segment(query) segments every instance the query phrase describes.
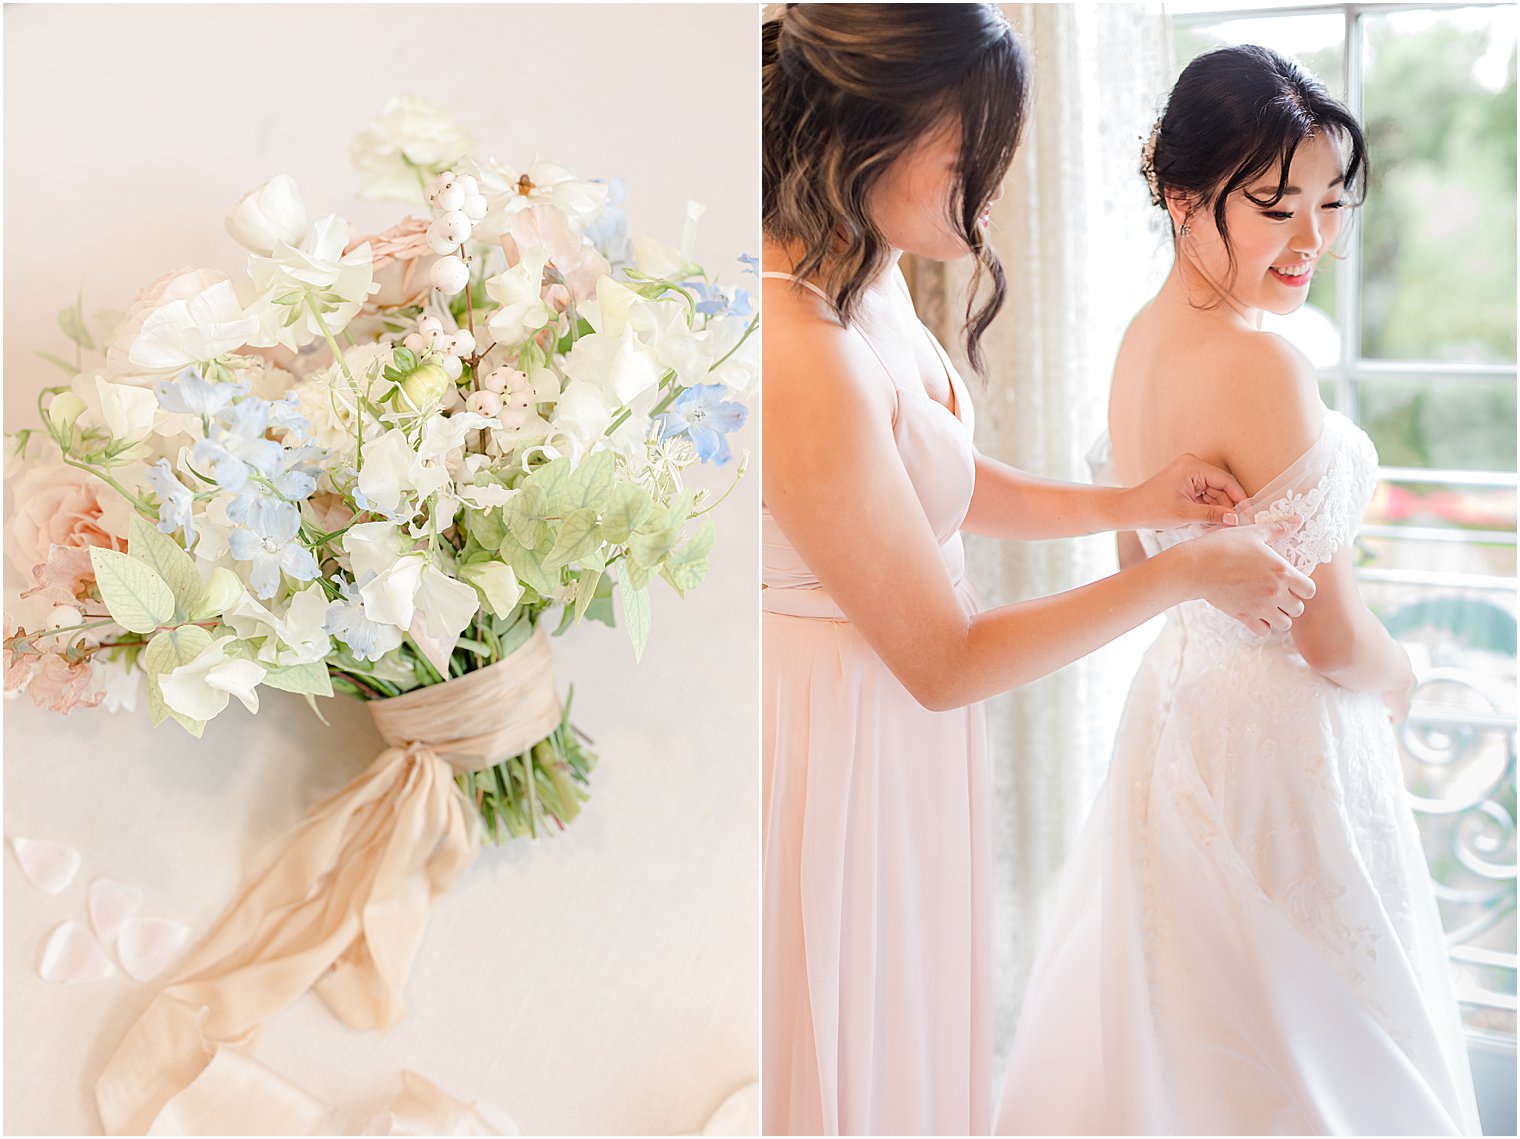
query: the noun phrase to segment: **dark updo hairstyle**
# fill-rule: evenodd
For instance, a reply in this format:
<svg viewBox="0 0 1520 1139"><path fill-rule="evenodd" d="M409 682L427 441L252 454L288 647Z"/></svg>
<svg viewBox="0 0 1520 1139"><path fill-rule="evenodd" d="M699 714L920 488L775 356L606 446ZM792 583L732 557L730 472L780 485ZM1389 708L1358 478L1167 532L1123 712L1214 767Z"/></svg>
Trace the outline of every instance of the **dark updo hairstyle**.
<svg viewBox="0 0 1520 1139"><path fill-rule="evenodd" d="M1344 174L1344 192L1350 206L1360 205L1366 183L1367 161L1363 130L1349 110L1330 95L1324 84L1293 61L1266 47L1244 45L1219 48L1193 59L1178 78L1141 164L1155 204L1165 208L1168 193L1179 193L1193 202L1188 214L1210 207L1233 271L1235 263L1225 220L1226 201L1237 188L1257 207L1276 206L1287 190L1290 164L1299 144L1316 135L1329 133L1348 145L1349 155ZM1241 189L1279 163L1281 173L1276 189L1264 197Z"/></svg>
<svg viewBox="0 0 1520 1139"><path fill-rule="evenodd" d="M762 31L763 228L769 238L801 249L793 273L820 285L845 324L854 317L863 289L885 268L890 247L866 210L869 192L888 166L950 116L960 120L960 153L950 222L978 261L966 310L966 353L974 368L983 370L979 341L1004 301L1006 286L1001 266L984 239L978 219L1009 169L1025 118L1029 93L1029 64L1024 48L995 4L808 4L789 4L780 18L765 21ZM972 308L983 272L992 278L991 297L973 313Z"/></svg>

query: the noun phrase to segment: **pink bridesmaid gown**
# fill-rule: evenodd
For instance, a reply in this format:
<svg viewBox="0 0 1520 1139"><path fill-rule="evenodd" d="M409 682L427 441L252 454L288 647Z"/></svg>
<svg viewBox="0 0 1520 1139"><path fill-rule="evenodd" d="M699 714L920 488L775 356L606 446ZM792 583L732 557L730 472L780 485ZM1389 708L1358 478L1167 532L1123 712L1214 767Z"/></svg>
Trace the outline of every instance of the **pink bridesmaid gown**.
<svg viewBox="0 0 1520 1139"><path fill-rule="evenodd" d="M992 776L984 709L980 704L945 712L927 711L911 696L848 620L762 507L764 744L763 1127L766 1134L986 1134L991 1127ZM894 438L917 497L902 508L923 510L940 544L947 574L967 614L977 611L959 533L973 490L972 411L963 384L936 343L951 381L955 410L931 400L916 377L882 376L895 387Z"/></svg>

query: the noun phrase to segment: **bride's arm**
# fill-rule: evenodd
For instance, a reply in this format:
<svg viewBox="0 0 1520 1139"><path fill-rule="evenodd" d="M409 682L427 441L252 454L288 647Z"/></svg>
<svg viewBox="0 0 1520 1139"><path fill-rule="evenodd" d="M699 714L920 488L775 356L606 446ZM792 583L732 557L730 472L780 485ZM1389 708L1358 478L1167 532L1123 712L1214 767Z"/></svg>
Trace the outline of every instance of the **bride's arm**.
<svg viewBox="0 0 1520 1139"><path fill-rule="evenodd" d="M763 494L766 505L796 550L868 643L913 696L931 710L958 707L1056 671L1183 600L1203 596L1248 623L1283 628L1302 607L1297 597L1312 594L1312 583L1265 547L1265 539L1292 528L1237 527L1172 549L1130 570L1068 592L967 616L952 587L937 543L895 446L891 426L893 395L878 366L854 336L810 310L808 300L777 288L768 292L763 352L766 421L763 436Z"/></svg>
<svg viewBox="0 0 1520 1139"><path fill-rule="evenodd" d="M1388 695L1391 705L1401 703L1414 681L1407 653L1364 605L1355 581L1353 544L1348 540L1331 560L1311 572L1318 591L1293 626L1294 643L1310 667L1343 687ZM1252 353L1238 388L1245 395L1234 411L1242 428L1238 441L1230 450L1230 464L1246 486L1260 488L1307 450L1319 436L1323 415L1311 364L1298 352L1276 336L1261 336L1265 343Z"/></svg>
<svg viewBox="0 0 1520 1139"><path fill-rule="evenodd" d="M1148 481L1136 487L1097 486L1059 481L1033 475L977 453L975 489L963 528L970 532L1003 539L1031 540L1077 536L1110 530L1124 531L1143 527L1162 528L1195 522L1234 523L1232 507L1246 495L1231 475L1188 454L1180 457Z"/></svg>

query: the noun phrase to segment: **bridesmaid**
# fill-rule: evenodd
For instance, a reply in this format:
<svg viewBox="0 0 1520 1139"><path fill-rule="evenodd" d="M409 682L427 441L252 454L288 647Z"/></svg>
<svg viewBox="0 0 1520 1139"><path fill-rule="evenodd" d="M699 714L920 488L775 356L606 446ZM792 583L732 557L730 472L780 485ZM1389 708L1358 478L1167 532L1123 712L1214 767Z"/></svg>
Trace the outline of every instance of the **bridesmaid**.
<svg viewBox="0 0 1520 1139"><path fill-rule="evenodd" d="M992 4L793 4L763 27L764 326L763 621L764 753L763 1130L767 1133L986 1133L991 1128L991 767L981 699L1059 669L1179 602L1202 597L1258 632L1289 627L1314 585L1265 546L1297 525L1222 527L1208 537L1071 592L982 611L964 571L961 529L1008 539L1038 539L1203 521L1231 523L1243 490L1226 474L1187 455L1135 489L1091 488L1031 477L975 452L969 391L915 312L897 263L902 252L942 260L974 255L987 296L967 305L966 356L981 367L980 338L1003 302L1003 273L984 239L987 212L1013 157L1030 95L1027 52Z"/></svg>

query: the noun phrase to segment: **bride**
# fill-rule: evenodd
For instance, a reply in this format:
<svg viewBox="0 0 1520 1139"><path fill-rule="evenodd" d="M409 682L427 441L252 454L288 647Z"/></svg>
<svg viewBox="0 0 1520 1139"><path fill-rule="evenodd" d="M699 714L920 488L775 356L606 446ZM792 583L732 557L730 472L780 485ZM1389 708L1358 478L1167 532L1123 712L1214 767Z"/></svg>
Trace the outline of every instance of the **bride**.
<svg viewBox="0 0 1520 1139"><path fill-rule="evenodd" d="M1176 458L1131 491L1082 487L1034 478L975 452L970 392L916 315L896 262L903 251L942 260L974 254L992 295L967 321L969 358L1002 299L1002 275L983 238L984 214L1010 164L1027 104L1028 57L994 4L796 4L763 30L764 252L763 688L764 692L763 1085L765 1133L985 1134L992 1126L991 965L992 774L981 699L1060 668L1183 599L1205 598L1258 632L1287 628L1315 587L1264 544L1298 523L1222 528L1196 543L1067 593L981 611L965 572L961 528L1009 539L1052 538L1113 528L1221 519L1244 494L1227 475L1192 456Z"/></svg>
<svg viewBox="0 0 1520 1139"><path fill-rule="evenodd" d="M1363 133L1353 117L1296 64L1262 47L1229 47L1198 57L1177 80L1142 167L1174 230L1175 264L1159 293L1132 321L1116 361L1110 407L1111 479L1138 483L1185 449L1233 473L1251 497L1239 505L1242 523L1300 514L1303 528L1274 545L1319 587L1290 631L1255 640L1197 601L1176 608L1141 666L1124 713L1107 784L1067 873L1064 894L1030 979L999 1108L1000 1133L1476 1134L1477 1113L1433 890L1403 786L1391 723L1405 715L1414 678L1406 655L1361 602L1353 577L1353 535L1373 492L1377 459L1369 438L1343 416L1322 407L1311 365L1286 342L1260 328L1263 313L1295 311L1366 181ZM1131 565L1176 548L1199 530L1188 526L1121 537L1121 562Z"/></svg>

